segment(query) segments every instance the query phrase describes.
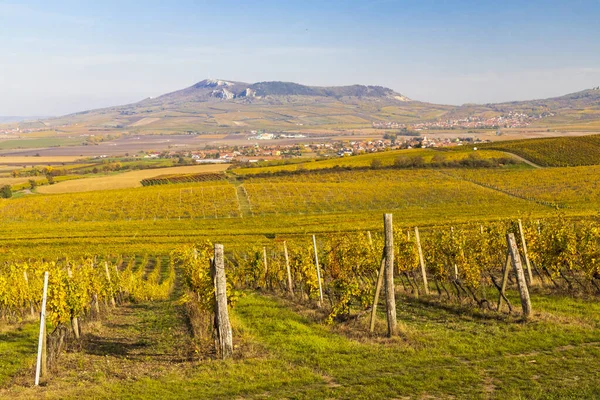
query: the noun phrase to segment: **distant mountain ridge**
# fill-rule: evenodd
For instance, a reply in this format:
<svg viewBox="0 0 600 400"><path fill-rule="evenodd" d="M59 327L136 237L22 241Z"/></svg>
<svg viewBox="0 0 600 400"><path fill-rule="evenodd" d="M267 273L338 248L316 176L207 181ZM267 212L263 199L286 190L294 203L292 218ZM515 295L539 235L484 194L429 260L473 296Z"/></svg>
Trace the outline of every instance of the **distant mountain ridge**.
<svg viewBox="0 0 600 400"><path fill-rule="evenodd" d="M225 100L242 99L250 100L278 96L299 96L341 98L382 98L400 101L412 101L408 98L388 88L377 86L354 85L348 86L335 86L327 87L309 86L291 82L271 81L252 83L254 84L216 79L205 79L187 88L166 94L151 100L187 99L208 100L212 98Z"/></svg>

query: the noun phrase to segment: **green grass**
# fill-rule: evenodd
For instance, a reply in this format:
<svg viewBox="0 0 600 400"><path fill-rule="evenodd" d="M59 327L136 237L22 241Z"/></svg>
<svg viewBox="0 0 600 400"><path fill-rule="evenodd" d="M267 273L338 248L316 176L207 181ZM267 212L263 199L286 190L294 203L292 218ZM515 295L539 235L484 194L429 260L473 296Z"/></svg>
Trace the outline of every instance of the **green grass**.
<svg viewBox="0 0 600 400"><path fill-rule="evenodd" d="M182 346L181 322L167 301L156 305L138 305L117 320L117 339L138 343L124 357L122 345L104 351L107 355L67 354L69 359L41 392L45 398L200 398L355 398L359 399L410 398L453 398L531 399L594 398L600 395L600 378L597 373L600 362L600 304L594 301L579 300L534 291L532 296L535 314L531 322L523 323L511 317L438 303L435 296L421 301L402 295L398 299L398 316L404 332L400 338L384 339L384 321L378 321L376 336L370 337L364 333L365 321L347 330L323 325L312 320L313 311L300 307L294 312L288 302L255 294L244 295L233 310L236 352L244 358L236 360L165 363L164 357L172 357ZM36 391L22 387L14 387L3 394L19 398L30 398Z"/></svg>
<svg viewBox="0 0 600 400"><path fill-rule="evenodd" d="M486 397L503 398L523 397L528 398L599 395L599 378L587 367L600 365L596 358L600 353L598 328L600 321L596 314L600 309L597 303L587 303L591 309L581 310L579 301L565 298L534 296L534 305L542 312L546 312L545 306L556 309L569 323L558 324L551 318L542 317L531 323L523 324L489 315L450 308L440 308L405 298L399 305L399 320L404 323L406 332L405 341L378 344L357 342L346 338L293 313L280 303L256 295L242 301L237 311L251 326L251 332L266 341L268 348L279 357L320 372L341 386L314 393L315 397L358 398L423 397L421 396L472 398ZM568 365L573 375L564 376L563 364ZM493 393L487 393L492 384L494 388Z"/></svg>
<svg viewBox="0 0 600 400"><path fill-rule="evenodd" d="M18 372L23 369L31 367L35 362L37 347L37 337L39 329L39 325L30 321L29 323L22 323L15 326L2 326L0 323L0 388L10 383L12 377Z"/></svg>

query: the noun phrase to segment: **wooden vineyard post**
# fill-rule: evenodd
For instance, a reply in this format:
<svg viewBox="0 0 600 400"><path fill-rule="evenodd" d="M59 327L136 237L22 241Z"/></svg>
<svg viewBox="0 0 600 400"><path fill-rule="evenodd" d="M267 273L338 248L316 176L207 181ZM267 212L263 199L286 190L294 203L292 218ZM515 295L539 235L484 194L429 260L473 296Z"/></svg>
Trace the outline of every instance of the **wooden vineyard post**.
<svg viewBox="0 0 600 400"><path fill-rule="evenodd" d="M498 312L501 311L502 305L504 299L506 287L508 279L509 271L510 271L511 259L510 252L507 252L507 255L505 264L503 272L503 278L501 284L500 292L499 297L497 309Z"/></svg>
<svg viewBox="0 0 600 400"><path fill-rule="evenodd" d="M370 326L370 332L374 332L376 316L377 307L382 286L384 278L385 270L385 254L382 258L380 268L378 273L375 293L372 307L371 311Z"/></svg>
<svg viewBox="0 0 600 400"><path fill-rule="evenodd" d="M105 268L105 273L110 287L111 286L112 286L110 273L109 270L108 263L106 260L104 264ZM111 289L110 298L110 302L112 307L115 308L116 306L116 304L113 292ZM160 263L159 266L160 268Z"/></svg>
<svg viewBox="0 0 600 400"><path fill-rule="evenodd" d="M78 322L78 318L73 316L74 317L71 317L72 330L74 334L76 339L79 339L80 337L79 327ZM67 268L67 272L69 280L72 279L72 271L69 265Z"/></svg>
<svg viewBox="0 0 600 400"><path fill-rule="evenodd" d="M392 214L384 214L384 221L385 243L384 251L385 255L385 277L386 299L386 306L388 326L388 336L390 337L397 334L397 322L395 297L394 276L394 263L393 230L393 221Z"/></svg>
<svg viewBox="0 0 600 400"><path fill-rule="evenodd" d="M29 282L27 272L25 269L24 272L23 270L25 284L27 288L27 289L28 294L30 290L29 286ZM35 315L33 303L34 302L30 300L29 302L30 306L30 313L33 318Z"/></svg>
<svg viewBox="0 0 600 400"><path fill-rule="evenodd" d="M265 277L265 288L267 289L269 288L268 281L268 267L267 254L266 247L263 247L263 258Z"/></svg>
<svg viewBox="0 0 600 400"><path fill-rule="evenodd" d="M419 232L418 227L415 227L414 230L416 243L418 251L419 259L421 270L424 287L425 294L429 296L428 278L427 280L426 270L426 266L424 260L421 244L420 240L420 236Z"/></svg>
<svg viewBox="0 0 600 400"><path fill-rule="evenodd" d="M290 267L288 250L286 241L283 242L284 251L284 255L287 273L288 283L288 289L290 296L294 297L293 283L292 280L291 271Z"/></svg>
<svg viewBox="0 0 600 400"><path fill-rule="evenodd" d="M514 270L517 277L517 283L522 305L524 319L528 319L532 311L531 303L528 289L519 253L514 234L510 232L507 236L507 242Z"/></svg>
<svg viewBox="0 0 600 400"><path fill-rule="evenodd" d="M211 272L215 289L215 326L217 335L218 349L223 359L231 357L233 352L232 331L228 313L226 286L226 280L224 260L224 252L223 245L219 244L214 244L214 258L211 267Z"/></svg>
<svg viewBox="0 0 600 400"><path fill-rule="evenodd" d="M48 272L46 271L44 275L44 279L43 294L41 310L40 315L40 326L39 331L38 350L36 368L35 382L35 386L39 386L40 376L45 376L47 372L46 369L46 356L45 352L46 322L46 304L47 300L48 280Z"/></svg>
<svg viewBox="0 0 600 400"><path fill-rule="evenodd" d="M458 279L458 267L456 263L454 263L454 278L456 282ZM454 227L451 227L451 238L454 239Z"/></svg>
<svg viewBox="0 0 600 400"><path fill-rule="evenodd" d="M529 260L527 247L523 228L521 219L518 219L518 223L521 240L524 256L525 261L527 269L527 276L529 285L532 285L533 281L533 278L531 265Z"/></svg>
<svg viewBox="0 0 600 400"><path fill-rule="evenodd" d="M319 266L318 252L315 235L312 235L314 248L315 258L315 263L317 272L317 276L319 285L319 290L320 300L318 304L319 307L322 307L323 303L323 293L321 280L320 265Z"/></svg>
<svg viewBox="0 0 600 400"><path fill-rule="evenodd" d="M117 278L117 282L119 282L118 291L118 299L120 304L124 303L123 302L123 293L120 281L121 282L119 274L119 267L116 263L114 266L115 273ZM121 263L118 264L121 265Z"/></svg>

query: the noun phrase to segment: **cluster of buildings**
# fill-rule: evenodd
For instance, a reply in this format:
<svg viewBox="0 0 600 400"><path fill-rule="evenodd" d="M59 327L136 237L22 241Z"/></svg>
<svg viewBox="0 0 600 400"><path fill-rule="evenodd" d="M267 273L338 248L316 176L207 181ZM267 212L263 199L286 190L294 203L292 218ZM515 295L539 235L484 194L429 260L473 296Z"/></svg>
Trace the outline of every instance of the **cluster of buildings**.
<svg viewBox="0 0 600 400"><path fill-rule="evenodd" d="M256 144L241 146L220 145L199 150L189 151L188 150L155 152L148 153L144 158L184 158L198 164L211 163L252 163L263 161L277 160L304 157L339 157L401 149L436 147L452 146L481 143L480 139L471 137L459 138L431 138L421 137L394 138L367 140L335 141L328 141L307 143L283 144Z"/></svg>
<svg viewBox="0 0 600 400"><path fill-rule="evenodd" d="M265 140L282 139L286 139L303 138L307 136L302 134L280 133L267 133L259 131L251 131L249 136L246 138L249 140Z"/></svg>
<svg viewBox="0 0 600 400"><path fill-rule="evenodd" d="M373 122L372 127L378 129L411 129L416 131L434 129L463 129L486 128L490 129L507 128L522 128L527 127L536 120L555 115L549 112L536 115L531 115L518 112L510 112L507 114L491 117L472 116L458 119L450 119L419 123L408 125L395 122Z"/></svg>

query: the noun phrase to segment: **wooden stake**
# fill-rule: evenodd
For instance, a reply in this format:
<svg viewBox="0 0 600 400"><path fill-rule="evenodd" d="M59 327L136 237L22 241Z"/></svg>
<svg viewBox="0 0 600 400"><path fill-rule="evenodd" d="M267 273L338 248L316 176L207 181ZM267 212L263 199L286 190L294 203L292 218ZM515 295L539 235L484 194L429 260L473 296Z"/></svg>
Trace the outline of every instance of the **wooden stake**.
<svg viewBox="0 0 600 400"><path fill-rule="evenodd" d="M78 323L78 318L74 316L71 317L72 330L77 340L80 338L79 326ZM70 267L71 266L67 266L67 270L68 278L72 280L72 271Z"/></svg>
<svg viewBox="0 0 600 400"><path fill-rule="evenodd" d="M292 279L288 252L286 241L283 242L284 250L284 255L287 272L288 282L288 289L289 293L292 297L294 296L294 292Z"/></svg>
<svg viewBox="0 0 600 400"><path fill-rule="evenodd" d="M385 243L384 251L385 253L385 277L386 299L386 306L388 326L388 336L390 337L397 334L397 320L395 294L394 279L394 260L393 219L392 214L384 214L384 221Z"/></svg>
<svg viewBox="0 0 600 400"><path fill-rule="evenodd" d="M120 267L116 264L115 263L114 268L117 279L118 283L119 281L118 291L119 297L118 295L119 301L119 303L122 304L123 302L123 293L120 281L119 268Z"/></svg>
<svg viewBox="0 0 600 400"><path fill-rule="evenodd" d="M24 275L24 278L27 289L27 290L28 296L30 291L29 287L29 284L27 272L26 270L23 271ZM30 313L33 318L35 315L33 303L34 302L30 300L29 302L30 306Z"/></svg>
<svg viewBox="0 0 600 400"><path fill-rule="evenodd" d="M505 266L504 267L503 274L503 278L501 284L501 288L498 302L497 311L500 312L502 307L505 293L505 291L508 279L508 276L510 268L510 264L511 260L509 251L508 253L507 251Z"/></svg>
<svg viewBox="0 0 600 400"><path fill-rule="evenodd" d="M268 283L268 267L267 254L266 247L263 247L263 257L265 276L265 288L267 288L267 290L269 286Z"/></svg>
<svg viewBox="0 0 600 400"><path fill-rule="evenodd" d="M458 267L456 263L454 265L454 279L457 280L458 280ZM454 236L454 227L451 227L451 237L453 240Z"/></svg>
<svg viewBox="0 0 600 400"><path fill-rule="evenodd" d="M380 267L377 278L376 287L371 313L370 324L370 332L374 332L375 323L376 317L376 313L380 294L383 283L385 271L385 256L383 256L381 260Z"/></svg>
<svg viewBox="0 0 600 400"><path fill-rule="evenodd" d="M532 285L533 281L533 278L531 265L529 260L527 247L523 228L521 219L518 219L518 222L521 239L524 256L525 261L527 269L527 273L528 281L529 285Z"/></svg>
<svg viewBox="0 0 600 400"><path fill-rule="evenodd" d="M48 280L48 272L46 271L44 275L43 295L42 302L40 317L40 323L38 345L38 350L36 368L35 382L35 386L39 386L40 375L45 376L47 371L46 370L46 365L45 354L43 354L43 349L45 340L46 332L45 326L46 322L46 304L47 300Z"/></svg>
<svg viewBox="0 0 600 400"><path fill-rule="evenodd" d="M226 286L226 280L224 260L224 252L223 245L219 244L214 244L214 258L211 264L211 272L215 289L215 322L220 354L223 359L231 357L233 352L232 335L232 331L228 313Z"/></svg>
<svg viewBox="0 0 600 400"><path fill-rule="evenodd" d="M107 261L106 260L104 264L105 268L105 272L109 285L112 286L111 282L111 278ZM110 302L112 307L114 308L116 307L116 303L111 289L110 298ZM157 268L160 268L160 264L159 265L158 263Z"/></svg>
<svg viewBox="0 0 600 400"><path fill-rule="evenodd" d="M419 232L418 227L415 227L414 230L417 248L418 250L419 259L424 287L425 294L429 296L429 292L428 281L426 271L426 266L424 260L421 244L420 240L420 236Z"/></svg>
<svg viewBox="0 0 600 400"><path fill-rule="evenodd" d="M319 302L318 306L322 308L323 302L323 295L321 279L320 267L318 257L318 253L315 235L312 235L314 248L315 257L315 261L316 267L319 286L320 301Z"/></svg>
<svg viewBox="0 0 600 400"><path fill-rule="evenodd" d="M513 267L517 277L517 283L520 295L522 306L524 319L528 319L531 314L532 310L530 298L528 289L519 253L514 234L510 232L507 236L507 242L512 261Z"/></svg>

